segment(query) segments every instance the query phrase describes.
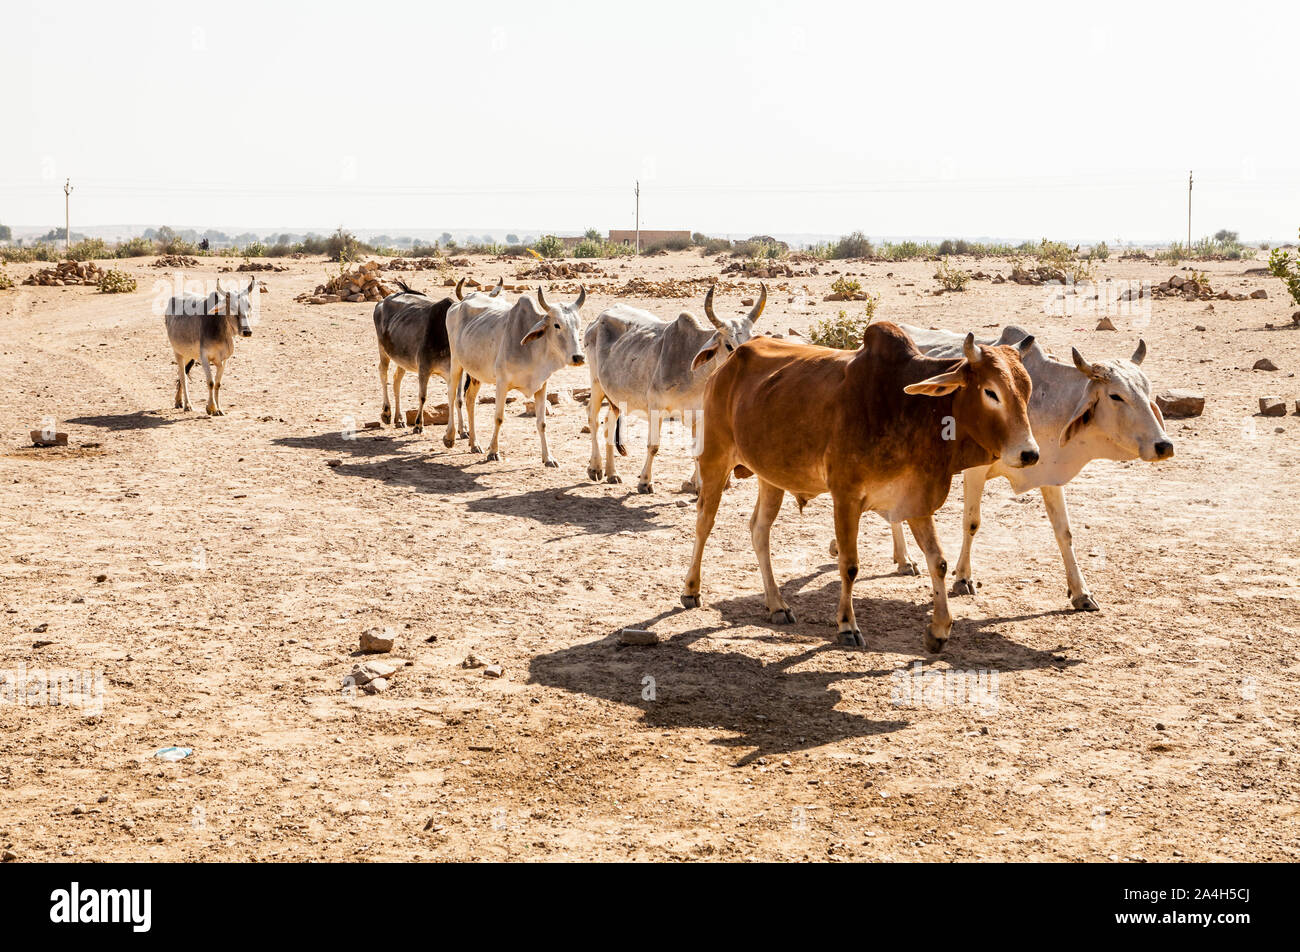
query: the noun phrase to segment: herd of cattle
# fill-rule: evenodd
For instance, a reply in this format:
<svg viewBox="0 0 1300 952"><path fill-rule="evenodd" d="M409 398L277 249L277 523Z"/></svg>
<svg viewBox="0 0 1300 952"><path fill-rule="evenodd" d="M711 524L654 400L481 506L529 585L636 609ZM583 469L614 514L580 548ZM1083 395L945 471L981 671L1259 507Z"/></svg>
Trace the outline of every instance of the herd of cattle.
<svg viewBox="0 0 1300 952"><path fill-rule="evenodd" d="M1073 348L1071 365L1056 361L1023 329L1009 325L995 341L883 322L869 324L861 347L852 353L754 333L767 301L767 287L746 316L722 321L714 313L712 287L703 302L709 328L687 311L670 322L625 304L610 307L582 331L585 287L571 304L548 301L543 291L507 303L501 285L464 296L462 279L453 296L437 301L404 285L374 307L384 422L405 427L399 395L404 373L417 374L420 395L413 430L422 432L429 376L442 376L449 388L446 447L466 438L472 453L481 453L474 414L483 384L495 386L494 430L486 458L497 461L507 393L515 389L533 398L543 464L557 466L545 439L548 378L565 366L588 366L591 378L589 478L616 483L615 452L625 455L622 417L633 410L650 417L647 451L637 491L653 493L652 468L665 416L689 419L695 441L696 540L681 600L687 609L701 605L701 560L721 497L731 477L758 477L758 497L749 525L772 623L796 620L773 577L769 533L787 492L802 506L817 495L831 493L841 591L837 616L842 644L864 646L853 610L852 589L858 573L857 534L862 513L873 510L891 523L898 571L915 575L901 527L906 520L927 561L935 602L924 645L940 652L952 631L946 589L947 567L931 516L945 501L956 473L964 473L965 509L963 544L953 594L974 594L970 549L980 524L980 500L987 479L1005 476L1017 493L1040 489L1061 551L1073 608L1097 611L1075 558L1063 487L1092 459L1164 461L1175 453L1141 366L1147 348L1141 340L1131 358L1089 363ZM171 298L165 324L177 364L176 407L190 409L186 375L197 360L208 378L208 414L220 416L220 381L237 333L250 337L254 281L245 288ZM602 466L600 409L606 401L604 461ZM395 364L389 403L389 364Z"/></svg>

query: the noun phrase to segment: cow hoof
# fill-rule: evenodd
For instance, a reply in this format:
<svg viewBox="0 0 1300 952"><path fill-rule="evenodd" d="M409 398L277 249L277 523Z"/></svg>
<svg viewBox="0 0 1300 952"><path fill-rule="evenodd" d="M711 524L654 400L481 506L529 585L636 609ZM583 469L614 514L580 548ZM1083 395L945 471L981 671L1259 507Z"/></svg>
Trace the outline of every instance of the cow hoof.
<svg viewBox="0 0 1300 952"><path fill-rule="evenodd" d="M558 461L552 458L553 459L546 459L544 462L545 467L550 468L558 468L559 466Z"/></svg>
<svg viewBox="0 0 1300 952"><path fill-rule="evenodd" d="M414 434L422 434L424 429L422 424L415 424L411 429Z"/></svg>
<svg viewBox="0 0 1300 952"><path fill-rule="evenodd" d="M840 631L840 641L843 646L850 647L865 647L865 641L860 630L856 629L849 631Z"/></svg>
<svg viewBox="0 0 1300 952"><path fill-rule="evenodd" d="M178 401L174 403L174 408L178 409L182 409L184 408L182 402Z"/></svg>
<svg viewBox="0 0 1300 952"><path fill-rule="evenodd" d="M392 421L391 409L386 408L381 411L380 420L383 424L390 424Z"/></svg>
<svg viewBox="0 0 1300 952"><path fill-rule="evenodd" d="M829 556L833 559L838 558L839 551L837 542L835 539L831 539L828 548Z"/></svg>
<svg viewBox="0 0 1300 952"><path fill-rule="evenodd" d="M482 454L483 450L476 444L470 446L469 451L473 454Z"/></svg>
<svg viewBox="0 0 1300 952"><path fill-rule="evenodd" d="M907 576L919 576L920 574L918 567L914 562L897 563L897 574Z"/></svg>
<svg viewBox="0 0 1300 952"><path fill-rule="evenodd" d="M403 429L407 426L405 422L399 418L394 420L393 424L396 428Z"/></svg>
<svg viewBox="0 0 1300 952"><path fill-rule="evenodd" d="M976 594L976 584L970 579L957 579L954 583L952 593L955 596L972 596Z"/></svg>
<svg viewBox="0 0 1300 952"><path fill-rule="evenodd" d="M654 494L654 486L650 483L638 483L637 488L637 492L641 494Z"/></svg>
<svg viewBox="0 0 1300 952"><path fill-rule="evenodd" d="M443 441L444 446L450 449L454 447L454 439L444 436Z"/></svg>
<svg viewBox="0 0 1300 952"><path fill-rule="evenodd" d="M589 479L594 482L599 482L602 478L603 474L600 469L588 466L587 473Z"/></svg>
<svg viewBox="0 0 1300 952"><path fill-rule="evenodd" d="M781 609L771 613L770 618L770 623L781 625L790 624L794 624L796 620L791 610L787 609Z"/></svg>
<svg viewBox="0 0 1300 952"><path fill-rule="evenodd" d="M622 484L622 478L614 474L610 474L606 479L605 482L609 484Z"/></svg>
<svg viewBox="0 0 1300 952"><path fill-rule="evenodd" d="M225 415L224 411L220 410L221 409L217 409L212 412L212 416L223 416Z"/></svg>
<svg viewBox="0 0 1300 952"><path fill-rule="evenodd" d="M685 480L681 485L679 492L685 494L698 494L698 488L694 480Z"/></svg>
<svg viewBox="0 0 1300 952"><path fill-rule="evenodd" d="M1073 598L1071 604L1075 611L1095 612L1099 611L1099 607L1097 603L1090 594L1084 593Z"/></svg>
<svg viewBox="0 0 1300 952"><path fill-rule="evenodd" d="M469 435L468 431L463 429L458 432L459 438L464 439L468 439Z"/></svg>
<svg viewBox="0 0 1300 952"><path fill-rule="evenodd" d="M935 636L932 632L927 630L924 636L923 642L927 651L937 654L943 650L948 640L946 636L942 638Z"/></svg>
<svg viewBox="0 0 1300 952"><path fill-rule="evenodd" d="M681 596L681 603L685 609L693 609L701 607L701 601L699 595L684 595Z"/></svg>
<svg viewBox="0 0 1300 952"><path fill-rule="evenodd" d="M501 460L501 456L499 452L492 452L487 455L486 460L492 462Z"/></svg>

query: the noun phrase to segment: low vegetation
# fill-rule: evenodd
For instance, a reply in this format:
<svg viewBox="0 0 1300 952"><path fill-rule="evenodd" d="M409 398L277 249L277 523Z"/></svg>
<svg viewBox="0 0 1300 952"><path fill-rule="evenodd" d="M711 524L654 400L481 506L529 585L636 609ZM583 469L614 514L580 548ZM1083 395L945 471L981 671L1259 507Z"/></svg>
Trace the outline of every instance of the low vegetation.
<svg viewBox="0 0 1300 952"><path fill-rule="evenodd" d="M104 273L98 283L98 290L102 293L130 293L137 290L137 282L134 276L125 271L114 268Z"/></svg>
<svg viewBox="0 0 1300 952"><path fill-rule="evenodd" d="M1271 251L1268 262L1268 269L1271 274L1283 281L1287 288L1294 305L1300 306L1300 254L1293 258L1289 252L1280 247Z"/></svg>
<svg viewBox="0 0 1300 952"><path fill-rule="evenodd" d="M12 289L14 285L13 279L4 270L0 270L0 290L5 290Z"/></svg>
<svg viewBox="0 0 1300 952"><path fill-rule="evenodd" d="M846 350L856 350L861 345L866 328L872 321L878 301L878 298L871 298L865 304L860 316L852 316L845 310L841 309L835 318L823 318L814 323L810 329L809 338L812 342L820 346Z"/></svg>
<svg viewBox="0 0 1300 952"><path fill-rule="evenodd" d="M566 249L563 241L555 235L544 235L532 246L532 250L544 258L560 258L565 256Z"/></svg>
<svg viewBox="0 0 1300 952"><path fill-rule="evenodd" d="M950 264L949 258L945 256L941 260L938 268L934 276L945 291L956 292L964 291L971 278L971 273Z"/></svg>
<svg viewBox="0 0 1300 952"><path fill-rule="evenodd" d="M575 246L573 256L577 258L609 258L634 256L636 250L622 243L605 241L598 236L594 238L587 237Z"/></svg>

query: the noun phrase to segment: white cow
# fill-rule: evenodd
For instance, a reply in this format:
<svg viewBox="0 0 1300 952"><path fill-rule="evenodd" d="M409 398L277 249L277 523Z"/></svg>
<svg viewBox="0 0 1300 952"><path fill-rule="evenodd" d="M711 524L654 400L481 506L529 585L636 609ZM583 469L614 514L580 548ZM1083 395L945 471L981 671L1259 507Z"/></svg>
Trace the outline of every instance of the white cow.
<svg viewBox="0 0 1300 952"><path fill-rule="evenodd" d="M553 373L566 366L581 366L585 361L580 336L581 309L587 296L583 286L574 304L549 305L540 286L537 292L537 305L528 297L520 297L513 305L485 293L475 293L450 307L446 319L450 351L450 378L453 392L458 392L463 372L480 382L495 385L495 425L487 459L500 460L499 439L507 395L512 388L534 398L542 459L547 468L558 466L548 449L545 431L547 381ZM476 384L467 391L470 450L474 453L482 452L476 437ZM443 442L449 448L454 445L455 425L450 416Z"/></svg>
<svg viewBox="0 0 1300 952"><path fill-rule="evenodd" d="M1017 495L1036 488L1041 492L1066 569L1069 599L1076 610L1095 611L1099 608L1086 586L1074 554L1064 486L1091 461L1097 459L1158 461L1172 458L1175 447L1165 431L1162 414L1152 398L1150 381L1139 368L1147 352L1145 342L1140 340L1131 358L1089 363L1073 348L1071 364L1056 361L1035 343L1022 358L1033 384L1028 416L1041 454L1036 466L1014 469L1000 462L964 471L964 544L956 567L954 594L975 594L971 565L971 545L980 525L980 502L987 479L1005 477ZM903 325L920 349L931 356L961 357L962 335ZM915 574L916 568L909 556L900 523L892 524L895 562L902 573ZM1023 328L1008 325L995 343L1013 345L1029 335Z"/></svg>
<svg viewBox="0 0 1300 952"><path fill-rule="evenodd" d="M764 284L756 304L746 316L721 320L713 312L714 287L708 288L703 309L713 329L702 327L690 312L682 312L673 322L666 322L641 309L620 303L601 313L585 332L584 341L589 358L592 392L588 411L592 445L588 471L590 479L621 483L615 472L614 451L627 455L622 439L622 414L634 411L647 414L650 421L645 465L638 478L638 493L653 493L652 466L660 445L660 429L664 417L678 412L689 418L694 437L708 379L730 353L753 336L753 327L766 306L767 292ZM605 420L606 454L605 468L601 470L599 413L602 399L608 397L611 409ZM697 462L693 480L682 488L699 487Z"/></svg>

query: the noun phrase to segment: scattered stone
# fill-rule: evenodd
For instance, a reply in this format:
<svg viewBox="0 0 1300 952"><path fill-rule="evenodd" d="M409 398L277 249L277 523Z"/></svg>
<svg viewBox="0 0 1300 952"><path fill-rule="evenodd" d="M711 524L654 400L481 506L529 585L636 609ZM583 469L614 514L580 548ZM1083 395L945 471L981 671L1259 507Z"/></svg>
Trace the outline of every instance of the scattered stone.
<svg viewBox="0 0 1300 952"><path fill-rule="evenodd" d="M337 467L342 465L343 460L338 458L334 458L326 460L326 465L330 467Z"/></svg>
<svg viewBox="0 0 1300 952"><path fill-rule="evenodd" d="M471 652L462 662L462 668L469 669L473 669L485 667L491 664L490 661L475 653Z"/></svg>
<svg viewBox="0 0 1300 952"><path fill-rule="evenodd" d="M620 644L634 646L650 646L658 644L660 640L658 634L653 631L644 629L625 628L620 631L619 638Z"/></svg>
<svg viewBox="0 0 1300 952"><path fill-rule="evenodd" d="M33 430L29 432L31 440L34 446L41 447L66 446L68 443L68 434L64 432L49 433L49 431L37 430Z"/></svg>
<svg viewBox="0 0 1300 952"><path fill-rule="evenodd" d="M1178 418L1193 417L1201 415L1204 409L1205 401L1204 395L1194 391L1183 389L1170 389L1156 395L1156 402L1163 415L1170 418Z"/></svg>
<svg viewBox="0 0 1300 952"><path fill-rule="evenodd" d="M1194 329L1199 332L1204 332L1208 329L1203 325L1196 325Z"/></svg>
<svg viewBox="0 0 1300 952"><path fill-rule="evenodd" d="M501 665L494 664L486 666L483 670L483 676L490 678L500 678L503 676L504 670Z"/></svg>
<svg viewBox="0 0 1300 952"><path fill-rule="evenodd" d="M1105 330L1112 331L1117 330L1116 326L1108 316L1103 316L1095 329L1099 331Z"/></svg>
<svg viewBox="0 0 1300 952"><path fill-rule="evenodd" d="M1286 412L1286 401L1280 397L1274 396L1259 397L1259 409L1260 415L1267 417L1276 417L1285 416Z"/></svg>
<svg viewBox="0 0 1300 952"><path fill-rule="evenodd" d="M386 653L391 651L394 645L394 638L385 636L389 633L385 629L371 628L361 633L359 646L362 653Z"/></svg>
<svg viewBox="0 0 1300 952"><path fill-rule="evenodd" d="M388 689L390 680L398 670L398 665L387 661L370 660L359 664L355 665L349 675L344 679L343 688L358 687L370 694L380 693Z"/></svg>
<svg viewBox="0 0 1300 952"><path fill-rule="evenodd" d="M1252 299L1262 300L1268 298L1267 290L1262 288L1256 290L1248 296Z"/></svg>
<svg viewBox="0 0 1300 952"><path fill-rule="evenodd" d="M1279 368L1268 358L1262 358L1253 365L1252 369L1260 371L1275 371Z"/></svg>
<svg viewBox="0 0 1300 952"><path fill-rule="evenodd" d="M95 576L95 581L98 583L107 582L108 578L107 574L102 574L102 573Z"/></svg>
<svg viewBox="0 0 1300 952"><path fill-rule="evenodd" d="M438 405L431 410L426 409L423 416L423 426L440 426L448 423L449 415L448 405L444 403ZM405 411L407 425L412 426L416 424L417 408Z"/></svg>
<svg viewBox="0 0 1300 952"><path fill-rule="evenodd" d="M18 855L10 849L4 849L0 854L0 862L7 863L17 861Z"/></svg>

